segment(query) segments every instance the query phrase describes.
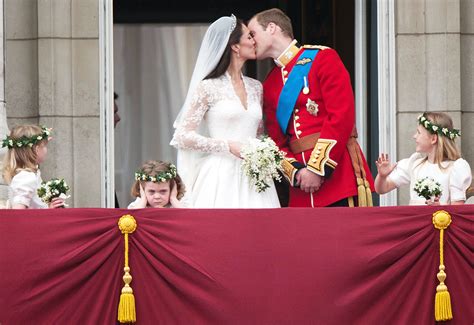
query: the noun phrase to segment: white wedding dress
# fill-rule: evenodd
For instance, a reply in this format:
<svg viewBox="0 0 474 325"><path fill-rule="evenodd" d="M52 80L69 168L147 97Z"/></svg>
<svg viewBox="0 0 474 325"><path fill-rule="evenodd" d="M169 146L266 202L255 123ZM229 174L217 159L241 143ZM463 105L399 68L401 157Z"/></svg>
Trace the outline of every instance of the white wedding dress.
<svg viewBox="0 0 474 325"><path fill-rule="evenodd" d="M273 184L262 193L258 193L248 177L243 172L241 168L242 160L230 153L227 140L233 140L243 143L249 138L256 138L262 123L262 86L259 81L243 76L244 83L247 95L247 108L243 105L240 99L236 94L231 82L230 77L227 73L218 78L201 81L194 92L189 109L176 129L171 144L179 149L178 158L178 173L182 177L186 187L187 202L194 208L276 208L280 206L277 194Z"/></svg>

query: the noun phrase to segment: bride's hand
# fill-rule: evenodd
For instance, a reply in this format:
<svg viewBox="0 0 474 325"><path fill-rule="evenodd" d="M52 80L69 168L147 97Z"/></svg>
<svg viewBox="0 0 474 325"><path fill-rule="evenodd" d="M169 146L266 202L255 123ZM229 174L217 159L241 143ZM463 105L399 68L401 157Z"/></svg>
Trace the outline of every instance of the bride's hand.
<svg viewBox="0 0 474 325"><path fill-rule="evenodd" d="M232 154L238 158L242 158L240 154L242 145L240 142L228 140L229 150Z"/></svg>

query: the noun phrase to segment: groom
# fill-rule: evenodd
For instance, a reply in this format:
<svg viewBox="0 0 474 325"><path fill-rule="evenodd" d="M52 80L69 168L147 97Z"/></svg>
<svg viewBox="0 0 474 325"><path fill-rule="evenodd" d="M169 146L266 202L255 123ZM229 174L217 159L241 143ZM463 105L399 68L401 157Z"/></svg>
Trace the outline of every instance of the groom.
<svg viewBox="0 0 474 325"><path fill-rule="evenodd" d="M256 14L249 22L248 26L255 41L257 59L273 58L276 65L264 81L264 109L266 127L270 136L287 155L283 164L285 176L291 185L289 207L355 206L372 206L373 180L370 171L356 140L354 100L349 75L336 52L324 46L306 46L300 47L294 38L290 18L279 9L274 8Z"/></svg>

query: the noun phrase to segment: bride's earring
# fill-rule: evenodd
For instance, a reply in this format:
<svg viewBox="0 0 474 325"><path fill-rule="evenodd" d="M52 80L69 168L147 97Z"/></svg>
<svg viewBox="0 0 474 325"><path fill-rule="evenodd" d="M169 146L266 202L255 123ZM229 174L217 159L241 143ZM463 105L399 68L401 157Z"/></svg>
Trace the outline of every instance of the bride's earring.
<svg viewBox="0 0 474 325"><path fill-rule="evenodd" d="M240 51L237 52L237 57L240 58Z"/></svg>

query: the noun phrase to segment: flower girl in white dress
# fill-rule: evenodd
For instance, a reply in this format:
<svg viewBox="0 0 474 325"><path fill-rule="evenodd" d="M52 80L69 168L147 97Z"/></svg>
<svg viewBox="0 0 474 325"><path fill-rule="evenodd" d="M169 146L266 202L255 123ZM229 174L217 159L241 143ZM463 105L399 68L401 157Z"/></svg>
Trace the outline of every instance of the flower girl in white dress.
<svg viewBox="0 0 474 325"><path fill-rule="evenodd" d="M8 151L5 157L3 176L5 180L9 185L8 190L8 197L7 208L19 209L34 208L59 208L64 206L64 199L57 197L52 199L50 204L44 203L38 196L37 191L42 182L39 166L45 159L47 154L47 146L51 130L47 128L34 125L21 125L13 128L9 136L4 139L2 143L2 147L7 147Z"/></svg>
<svg viewBox="0 0 474 325"><path fill-rule="evenodd" d="M463 204L466 199L466 192L472 181L471 169L467 161L461 158L461 154L454 141L461 133L453 127L452 119L446 113L426 112L418 117L418 126L414 138L416 142L416 152L409 158L404 159L395 164L390 163L386 154L382 154L376 162L378 173L375 182L375 188L378 194L383 194L405 184L410 184L410 205L420 205L427 204L431 205L444 204ZM441 196L426 200L419 196L415 190L415 184L425 178L431 178L441 186Z"/></svg>
<svg viewBox="0 0 474 325"><path fill-rule="evenodd" d="M185 203L181 201L185 191L184 186L175 166L171 163L160 161L151 160L144 163L141 167L135 174L135 181L132 186L131 191L131 195L137 199L128 205L128 209L155 208L181 208L186 207Z"/></svg>
<svg viewBox="0 0 474 325"><path fill-rule="evenodd" d="M257 138L262 122L262 86L260 82L242 75L241 69L246 60L255 58L255 43L247 27L233 15L229 17L221 17L210 26L203 40L184 105L175 123L175 131L171 144L178 148L178 166L187 190L186 195L192 207L203 208L275 208L280 206L277 194L273 184L264 192L258 193L255 187L243 172L241 166L240 150L243 142L250 138Z"/></svg>

